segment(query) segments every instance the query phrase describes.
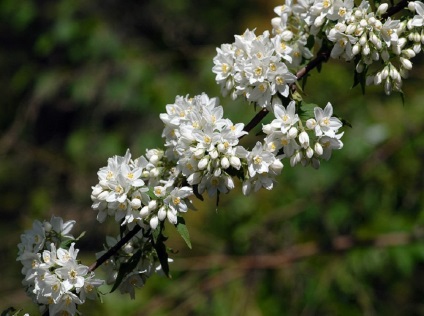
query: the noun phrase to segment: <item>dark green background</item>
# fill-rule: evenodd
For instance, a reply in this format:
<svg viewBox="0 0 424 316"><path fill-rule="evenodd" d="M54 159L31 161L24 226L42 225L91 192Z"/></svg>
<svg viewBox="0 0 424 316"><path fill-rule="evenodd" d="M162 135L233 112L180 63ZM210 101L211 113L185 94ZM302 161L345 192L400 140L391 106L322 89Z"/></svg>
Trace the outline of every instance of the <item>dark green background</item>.
<svg viewBox="0 0 424 316"><path fill-rule="evenodd" d="M424 218L423 172L424 144L423 67L418 56L409 80L405 82L405 105L399 95L385 96L381 88L369 89L364 97L358 88L350 89L353 81L352 65L332 61L324 65L321 74L313 71L306 88L307 100L322 106L331 101L337 114L350 122L353 128L345 128L344 147L318 170L300 167L291 168L287 162L274 190L243 198L239 187L230 194L222 197L217 212L214 200L195 201L198 211L187 214L186 221L192 237L193 250L189 251L179 236L169 226L170 246L177 252L171 265L173 280L153 276L133 301L118 294L106 296L103 304L88 301L81 310L87 315L261 315L424 315L424 247L421 237ZM52 214L76 220L75 235L87 230L87 235L78 245L83 262L88 265L94 260L94 253L101 250L105 233L118 234L113 221L101 225L95 221L96 213L90 209L90 187L98 182L96 172L112 154L123 155L128 147L136 157L144 153L146 148L162 147L162 124L158 116L179 95L207 93L211 96L220 95L211 70L215 47L233 40L234 34L242 34L246 28L269 29L274 7L281 2L264 0L164 1L1 0L0 5L0 194L1 270L0 311L11 305L31 311L36 310L20 286L21 279L19 262L15 262L20 233L30 227L33 219L49 219ZM244 102L220 98L227 115L235 122L247 122L256 112ZM359 240L342 251L335 251L333 243L341 236ZM250 142L257 142L252 132Z"/></svg>

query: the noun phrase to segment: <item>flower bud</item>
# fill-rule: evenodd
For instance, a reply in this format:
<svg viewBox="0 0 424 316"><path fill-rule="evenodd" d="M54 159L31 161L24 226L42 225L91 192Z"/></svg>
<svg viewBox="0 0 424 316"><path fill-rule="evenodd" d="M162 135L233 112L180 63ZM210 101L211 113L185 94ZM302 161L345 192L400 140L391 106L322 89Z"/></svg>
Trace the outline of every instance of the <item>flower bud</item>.
<svg viewBox="0 0 424 316"><path fill-rule="evenodd" d="M380 56L378 52L374 50L371 52L371 56L372 60L377 61L378 61Z"/></svg>
<svg viewBox="0 0 424 316"><path fill-rule="evenodd" d="M274 17L273 19L272 17L271 24L274 27L272 28L278 29L280 28L281 20L281 18L279 17Z"/></svg>
<svg viewBox="0 0 424 316"><path fill-rule="evenodd" d="M298 129L295 127L291 127L289 130L287 135L289 139L292 139L297 137L298 133Z"/></svg>
<svg viewBox="0 0 424 316"><path fill-rule="evenodd" d="M220 177L222 173L222 172L221 168L216 168L213 173L214 176L216 177Z"/></svg>
<svg viewBox="0 0 424 316"><path fill-rule="evenodd" d="M408 8L411 12L415 12L415 3L412 1L408 3Z"/></svg>
<svg viewBox="0 0 424 316"><path fill-rule="evenodd" d="M159 156L155 154L150 157L149 162L150 162L154 165L158 165L157 164L160 160Z"/></svg>
<svg viewBox="0 0 424 316"><path fill-rule="evenodd" d="M385 81L384 88L386 95L390 95L391 93L392 88L392 84L389 78L389 76Z"/></svg>
<svg viewBox="0 0 424 316"><path fill-rule="evenodd" d="M380 53L382 60L385 62L389 60L390 56L387 50L386 49L381 52Z"/></svg>
<svg viewBox="0 0 424 316"><path fill-rule="evenodd" d="M162 206L159 210L157 216L160 221L163 221L166 217L167 213L164 206Z"/></svg>
<svg viewBox="0 0 424 316"><path fill-rule="evenodd" d="M151 228L154 230L157 228L159 221L158 222L158 218L159 217L155 216L151 218L149 223Z"/></svg>
<svg viewBox="0 0 424 316"><path fill-rule="evenodd" d="M379 85L382 81L382 74L383 73L379 72L374 76L373 84L374 82L374 85Z"/></svg>
<svg viewBox="0 0 424 316"><path fill-rule="evenodd" d="M304 131L300 133L299 137L299 141L300 145L304 148L307 148L309 145L309 135Z"/></svg>
<svg viewBox="0 0 424 316"><path fill-rule="evenodd" d="M242 187L242 193L246 196L250 194L252 187L251 182L247 180L243 182Z"/></svg>
<svg viewBox="0 0 424 316"><path fill-rule="evenodd" d="M225 152L226 150L226 148L224 144L223 143L219 143L217 146L217 150L221 153Z"/></svg>
<svg viewBox="0 0 424 316"><path fill-rule="evenodd" d="M355 43L357 44L353 45L352 50L352 54L355 55L359 54L361 49L361 47L359 43Z"/></svg>
<svg viewBox="0 0 424 316"><path fill-rule="evenodd" d="M318 27L322 26L325 20L324 16L321 16L321 15L317 17L314 22L314 26L318 28Z"/></svg>
<svg viewBox="0 0 424 316"><path fill-rule="evenodd" d="M367 42L367 35L365 32L360 38L358 42L361 46L364 46Z"/></svg>
<svg viewBox="0 0 424 316"><path fill-rule="evenodd" d="M178 222L176 214L170 210L168 210L167 215L167 217L170 223L174 224L174 226Z"/></svg>
<svg viewBox="0 0 424 316"><path fill-rule="evenodd" d="M241 162L239 158L235 156L231 156L230 158L230 162L231 166L232 166L236 169L239 170L241 166Z"/></svg>
<svg viewBox="0 0 424 316"><path fill-rule="evenodd" d="M316 120L312 118L310 120L309 118L306 122L306 127L311 130L315 128L317 124Z"/></svg>
<svg viewBox="0 0 424 316"><path fill-rule="evenodd" d="M207 166L209 162L209 156L206 156L200 160L198 164L198 169L200 170L204 170Z"/></svg>
<svg viewBox="0 0 424 316"><path fill-rule="evenodd" d="M219 154L217 150L215 149L213 149L213 150L209 152L210 157L211 159L215 159L218 158Z"/></svg>
<svg viewBox="0 0 424 316"><path fill-rule="evenodd" d="M262 131L266 134L268 135L272 133L273 129L271 125L272 124L266 124L262 126Z"/></svg>
<svg viewBox="0 0 424 316"><path fill-rule="evenodd" d="M231 90L233 88L234 84L234 82L232 78L229 78L226 80L225 87L227 90Z"/></svg>
<svg viewBox="0 0 424 316"><path fill-rule="evenodd" d="M386 14L386 12L388 8L388 3L384 3L380 4L377 10L377 15L383 15L385 12Z"/></svg>
<svg viewBox="0 0 424 316"><path fill-rule="evenodd" d="M106 191L103 191L103 192L99 194L97 198L100 200L107 200L105 199L109 196L110 192Z"/></svg>
<svg viewBox="0 0 424 316"><path fill-rule="evenodd" d="M381 77L383 81L384 80L389 76L389 67L387 66L385 67L384 67L381 73Z"/></svg>
<svg viewBox="0 0 424 316"><path fill-rule="evenodd" d="M286 42L290 41L293 37L293 33L291 31L287 30L283 31L280 35L282 40Z"/></svg>
<svg viewBox="0 0 424 316"><path fill-rule="evenodd" d="M364 65L362 61L359 61L355 68L357 73L362 73L364 69Z"/></svg>
<svg viewBox="0 0 424 316"><path fill-rule="evenodd" d="M125 244L123 248L123 249L126 254L131 254L133 252L134 248L130 242L129 242Z"/></svg>
<svg viewBox="0 0 424 316"><path fill-rule="evenodd" d="M346 34L350 35L354 33L356 29L356 24L349 24L346 29Z"/></svg>
<svg viewBox="0 0 424 316"><path fill-rule="evenodd" d="M314 153L313 149L310 147L309 146L306 150L306 156L310 159L311 159Z"/></svg>
<svg viewBox="0 0 424 316"><path fill-rule="evenodd" d="M412 65L411 61L405 58L401 57L400 56L400 61L403 67L408 70L412 69Z"/></svg>
<svg viewBox="0 0 424 316"><path fill-rule="evenodd" d="M274 159L273 163L268 167L276 174L280 174L282 169L283 169L283 163L278 159Z"/></svg>
<svg viewBox="0 0 424 316"><path fill-rule="evenodd" d="M370 48L368 44L369 43L366 43L362 50L363 55L367 56L367 54L368 56L370 52Z"/></svg>
<svg viewBox="0 0 424 316"><path fill-rule="evenodd" d="M230 165L229 159L227 157L223 157L221 160L221 166L223 169L227 169Z"/></svg>
<svg viewBox="0 0 424 316"><path fill-rule="evenodd" d="M290 157L290 165L293 167L301 161L302 157L301 153L298 151L296 151L295 154Z"/></svg>
<svg viewBox="0 0 424 316"><path fill-rule="evenodd" d="M145 217L150 214L150 211L148 207L146 206L144 206L140 211L139 213L141 217Z"/></svg>
<svg viewBox="0 0 424 316"><path fill-rule="evenodd" d="M321 156L323 153L323 149L322 145L318 142L316 142L314 146L314 148L316 155Z"/></svg>
<svg viewBox="0 0 424 316"><path fill-rule="evenodd" d="M130 203L131 207L131 208L136 210L140 208L141 206L141 200L137 198L133 198L135 199L132 199Z"/></svg>
<svg viewBox="0 0 424 316"><path fill-rule="evenodd" d="M158 204L157 200L151 200L150 202L149 200L148 207L149 211L152 211L156 209L158 205Z"/></svg>
<svg viewBox="0 0 424 316"><path fill-rule="evenodd" d="M51 231L52 229L52 224L49 222L45 221L43 224L45 232L47 232L47 233Z"/></svg>

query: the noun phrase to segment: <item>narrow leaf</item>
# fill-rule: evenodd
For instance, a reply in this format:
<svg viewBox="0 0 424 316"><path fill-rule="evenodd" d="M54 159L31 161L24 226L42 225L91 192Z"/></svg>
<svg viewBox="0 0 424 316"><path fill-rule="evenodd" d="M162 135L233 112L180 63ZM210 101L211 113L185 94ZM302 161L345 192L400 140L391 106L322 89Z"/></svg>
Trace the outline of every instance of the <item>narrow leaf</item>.
<svg viewBox="0 0 424 316"><path fill-rule="evenodd" d="M177 230L183 239L186 243L189 248L192 249L192 247L190 239L189 232L186 226L184 218L180 216L177 217L178 221L176 225L175 225Z"/></svg>
<svg viewBox="0 0 424 316"><path fill-rule="evenodd" d="M169 269L168 259L168 255L164 241L166 239L161 233L156 240L157 241L153 241L153 246L157 254L160 263L162 267L162 270L168 278L170 278Z"/></svg>
<svg viewBox="0 0 424 316"><path fill-rule="evenodd" d="M126 262L122 264L120 266L116 280L110 292L111 293L115 291L119 286L122 282L124 278L136 268L141 258L142 252L141 248Z"/></svg>

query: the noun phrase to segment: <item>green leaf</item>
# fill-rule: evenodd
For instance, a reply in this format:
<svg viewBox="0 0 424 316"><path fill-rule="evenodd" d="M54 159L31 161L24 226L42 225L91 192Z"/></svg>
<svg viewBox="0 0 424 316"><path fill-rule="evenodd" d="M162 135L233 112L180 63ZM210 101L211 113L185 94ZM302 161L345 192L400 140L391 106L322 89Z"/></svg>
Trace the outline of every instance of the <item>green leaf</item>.
<svg viewBox="0 0 424 316"><path fill-rule="evenodd" d="M189 232L186 226L184 218L180 216L177 217L178 220L176 225L175 225L177 230L183 239L186 243L189 248L192 249L192 247L190 239Z"/></svg>
<svg viewBox="0 0 424 316"><path fill-rule="evenodd" d="M72 243L76 241L75 239L65 239L67 240L63 240L60 244L59 247L65 249L69 248L69 247Z"/></svg>
<svg viewBox="0 0 424 316"><path fill-rule="evenodd" d="M155 250L157 254L160 263L162 267L162 270L168 278L170 278L169 269L168 259L168 255L166 247L164 243L165 242L167 238L161 234L158 236L156 241L152 240L153 247Z"/></svg>
<svg viewBox="0 0 424 316"><path fill-rule="evenodd" d="M1 316L18 316L19 314L22 310L23 309L17 310L13 307L10 307L8 308L1 313Z"/></svg>
<svg viewBox="0 0 424 316"><path fill-rule="evenodd" d="M136 268L141 258L142 252L141 248L126 262L122 264L121 265L118 272L117 278L110 292L111 293L115 291L119 286L122 282L124 278Z"/></svg>
<svg viewBox="0 0 424 316"><path fill-rule="evenodd" d="M319 106L317 104L311 103L302 102L301 101L299 110L298 112L300 117L308 119L309 118L314 117L314 108Z"/></svg>

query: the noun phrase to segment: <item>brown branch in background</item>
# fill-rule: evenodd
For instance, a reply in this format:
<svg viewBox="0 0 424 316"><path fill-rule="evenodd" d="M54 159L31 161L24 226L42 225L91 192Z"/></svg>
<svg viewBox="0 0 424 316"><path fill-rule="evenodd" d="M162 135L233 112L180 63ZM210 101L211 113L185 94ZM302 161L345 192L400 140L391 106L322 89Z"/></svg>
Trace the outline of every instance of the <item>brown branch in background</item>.
<svg viewBox="0 0 424 316"><path fill-rule="evenodd" d="M240 257L224 255L218 255L199 257L192 257L184 259L181 258L173 264L173 270L208 270L219 267L224 268L231 268L248 270L253 269L277 269L296 262L316 255L320 255L345 252L349 250L360 248L382 248L406 245L424 238L424 230L420 229L412 233L406 233L400 232L384 234L372 239L357 239L352 236L340 236L336 237L327 245L322 245L317 242L312 241L291 246L275 253Z"/></svg>
<svg viewBox="0 0 424 316"><path fill-rule="evenodd" d="M116 253L130 240L141 230L141 226L137 225L120 240L111 248L104 254L93 263L89 268L89 272L93 271L96 269L105 262Z"/></svg>

